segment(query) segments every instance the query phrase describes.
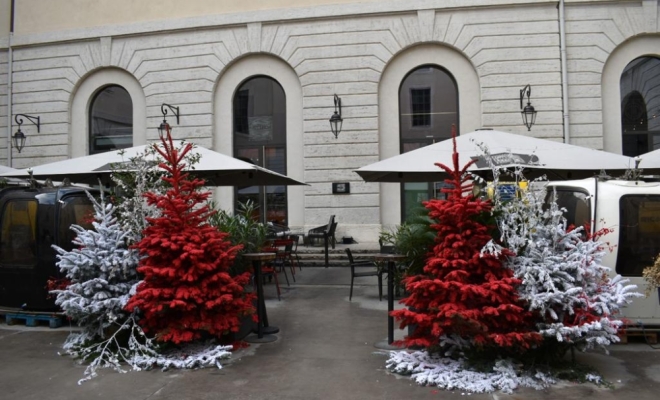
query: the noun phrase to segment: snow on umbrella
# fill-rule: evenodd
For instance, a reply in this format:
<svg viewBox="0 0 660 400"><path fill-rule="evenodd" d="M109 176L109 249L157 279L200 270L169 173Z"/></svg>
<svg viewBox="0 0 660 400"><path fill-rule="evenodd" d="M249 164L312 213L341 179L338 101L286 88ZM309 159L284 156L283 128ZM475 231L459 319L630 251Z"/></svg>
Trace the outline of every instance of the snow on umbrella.
<svg viewBox="0 0 660 400"><path fill-rule="evenodd" d="M192 170L196 177L204 179L207 186L240 186L265 185L305 185L305 183L289 177L261 167L208 149L200 146L195 146L189 155L200 155L199 162L194 165ZM113 172L112 166L121 164L130 165L130 159L145 154L145 150L151 145L143 145L129 148L75 158L42 165L30 168L35 179L60 179L69 178L71 182L95 185L99 178L106 178ZM2 173L0 176L26 178L30 176L27 168L12 172ZM149 158L156 162L156 155L150 153Z"/></svg>
<svg viewBox="0 0 660 400"><path fill-rule="evenodd" d="M521 135L491 130L479 130L456 137L458 151L462 165L473 159L477 160L468 170L481 175L487 175L490 170L480 143L487 147L493 165L506 168L521 167L525 168L525 175L530 178L545 174L550 179L576 179L597 175L601 170L622 172L635 166L634 160L630 157L588 148ZM451 165L452 147L452 139L443 141L383 160L360 168L356 171L365 181L380 182L429 182L443 180L446 173L434 163Z"/></svg>

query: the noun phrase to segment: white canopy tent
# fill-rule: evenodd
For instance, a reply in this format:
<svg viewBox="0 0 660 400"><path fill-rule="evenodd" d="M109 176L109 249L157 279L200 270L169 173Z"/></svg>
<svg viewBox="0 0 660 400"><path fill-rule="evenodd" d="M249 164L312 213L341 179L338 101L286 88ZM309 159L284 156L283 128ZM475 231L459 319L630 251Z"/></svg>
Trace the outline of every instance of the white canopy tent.
<svg viewBox="0 0 660 400"><path fill-rule="evenodd" d="M639 168L642 169L645 174L650 171L651 172L655 172L652 170L656 170L660 169L660 149L658 149L638 156L639 160L640 158Z"/></svg>
<svg viewBox="0 0 660 400"><path fill-rule="evenodd" d="M194 176L205 180L207 186L239 186L243 187L257 185L306 185L304 183L286 176L244 161L198 146L194 146L189 155L200 155L199 162L193 165ZM113 171L112 166L126 165L130 167L131 159L145 154L147 147L153 145L143 145L124 149L75 158L42 165L30 168L35 179L45 179L50 178L60 180L67 178L73 183L81 183L94 185L98 183L98 178L107 179ZM1 173L0 176L8 177L29 178L29 169L22 169L11 172ZM158 162L155 154L148 156L151 161Z"/></svg>
<svg viewBox="0 0 660 400"><path fill-rule="evenodd" d="M634 159L630 157L563 143L493 130L484 129L457 136L456 141L461 167L471 160L477 160L468 170L479 175L488 175L490 169L480 144L487 148L492 162L496 166L509 168L524 167L527 179L546 174L549 180L564 179L578 179L596 175L603 170L611 174L617 172L621 174L626 170L635 166ZM443 141L383 160L360 168L356 171L365 181L380 182L429 182L443 180L447 175L434 163L441 163L451 167L452 163L453 146L452 139Z"/></svg>

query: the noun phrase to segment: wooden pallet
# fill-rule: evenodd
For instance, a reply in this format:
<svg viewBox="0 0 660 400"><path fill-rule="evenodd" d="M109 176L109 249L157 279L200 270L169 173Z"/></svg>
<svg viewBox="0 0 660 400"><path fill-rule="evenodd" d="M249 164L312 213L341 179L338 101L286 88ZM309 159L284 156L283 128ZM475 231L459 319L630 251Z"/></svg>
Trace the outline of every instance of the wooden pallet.
<svg viewBox="0 0 660 400"><path fill-rule="evenodd" d="M20 321L24 321L26 326L31 327L38 326L39 321L47 321L50 328L57 328L62 326L63 322L63 314L59 313L37 312L19 311L0 309L0 315L4 314L6 323L8 325L14 325Z"/></svg>
<svg viewBox="0 0 660 400"><path fill-rule="evenodd" d="M620 344L626 344L630 342L656 344L658 343L658 331L654 330L649 331L648 329L644 331L635 329L636 330L624 330L619 332L618 335L620 339Z"/></svg>

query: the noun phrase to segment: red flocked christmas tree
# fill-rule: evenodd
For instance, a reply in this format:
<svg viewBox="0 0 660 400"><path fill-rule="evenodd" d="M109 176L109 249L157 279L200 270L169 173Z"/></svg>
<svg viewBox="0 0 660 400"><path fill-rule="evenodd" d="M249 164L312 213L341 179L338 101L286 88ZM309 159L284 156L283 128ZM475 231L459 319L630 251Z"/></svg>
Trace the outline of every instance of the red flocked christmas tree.
<svg viewBox="0 0 660 400"><path fill-rule="evenodd" d="M454 148L453 157L453 168L438 164L450 177L444 181L451 186L442 190L448 195L446 200L435 199L424 203L430 217L437 222L431 226L437 231L436 242L426 262L422 274L408 277L404 280L409 296L401 301L410 308L395 311L391 314L401 322L401 327L414 324L415 330L400 343L409 346L419 346L432 351L441 344L440 339L444 336L452 342L476 349L497 348L512 350L526 349L532 344L540 341L540 336L531 329L530 316L518 301L516 286L520 282L513 277L513 271L503 266L503 258L508 255L505 250L499 255L481 254L481 250L492 238L490 232L494 228L481 221L487 220L491 209L490 201L472 196L467 169L474 161L467 163L461 170L453 131Z"/></svg>
<svg viewBox="0 0 660 400"><path fill-rule="evenodd" d="M219 337L224 334L238 331L242 315L254 314L253 295L244 292L244 287L249 281L249 272L234 277L230 276L229 270L240 246L232 246L226 235L207 223L212 212L205 202L211 193L199 191L205 181L191 178L184 170L186 154L192 149L192 144L187 143L180 149L175 148L168 130L167 139L162 139L163 148L155 147L165 160L160 167L168 173L162 178L172 186L163 196L150 193L145 195L149 204L158 206L162 211L161 218L148 218L149 226L143 231L143 238L136 246L144 257L137 269L145 278L127 305L127 309L132 310L137 307L142 314L141 325L145 331L156 336L158 340L165 342L182 343L205 337Z"/></svg>

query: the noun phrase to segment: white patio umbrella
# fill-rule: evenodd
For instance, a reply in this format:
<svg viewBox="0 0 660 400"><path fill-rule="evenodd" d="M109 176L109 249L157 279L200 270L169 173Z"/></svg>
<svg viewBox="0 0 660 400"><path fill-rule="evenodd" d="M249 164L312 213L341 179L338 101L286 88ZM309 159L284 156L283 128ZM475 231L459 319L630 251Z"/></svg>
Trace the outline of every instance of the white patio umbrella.
<svg viewBox="0 0 660 400"><path fill-rule="evenodd" d="M642 169L645 174L648 172L653 172L658 173L652 170L660 169L660 149L637 156L641 160L639 164L639 168Z"/></svg>
<svg viewBox="0 0 660 400"><path fill-rule="evenodd" d="M0 174L5 173L17 171L16 169L2 165L0 165Z"/></svg>
<svg viewBox="0 0 660 400"><path fill-rule="evenodd" d="M630 157L573 145L493 130L479 130L456 137L457 148L461 168L472 159L477 160L468 170L481 175L487 175L490 170L483 151L478 144L487 146L493 164L502 167L525 167L525 177L530 178L546 174L549 179L577 179L592 176L603 170L610 172L615 171L621 172L634 167L634 160ZM429 182L443 180L447 175L434 163L442 163L452 168L453 142L449 139L359 168L356 172L366 181L379 182Z"/></svg>
<svg viewBox="0 0 660 400"><path fill-rule="evenodd" d="M205 148L200 146L195 146L189 154L196 154L200 156L199 162L194 165L192 171L196 177L204 179L207 186L241 186L264 185L305 185L305 183L275 172ZM74 183L97 184L99 178L106 179L112 172L112 166L121 164L130 165L130 159L144 154L147 147L152 145L143 145L124 149L75 158L42 165L31 168L34 178L41 179L50 178L60 180L67 178ZM25 178L29 177L28 168L0 174L0 176ZM148 158L156 162L156 155L150 155Z"/></svg>

